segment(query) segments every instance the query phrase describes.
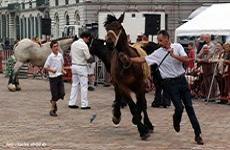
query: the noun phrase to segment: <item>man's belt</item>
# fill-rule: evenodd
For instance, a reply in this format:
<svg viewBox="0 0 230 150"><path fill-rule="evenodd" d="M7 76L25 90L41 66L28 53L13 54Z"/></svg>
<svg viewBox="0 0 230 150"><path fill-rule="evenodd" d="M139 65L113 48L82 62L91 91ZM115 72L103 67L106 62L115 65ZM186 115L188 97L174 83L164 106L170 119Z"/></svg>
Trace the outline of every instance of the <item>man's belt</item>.
<svg viewBox="0 0 230 150"><path fill-rule="evenodd" d="M85 66L87 66L87 64L80 64L72 63L72 65Z"/></svg>
<svg viewBox="0 0 230 150"><path fill-rule="evenodd" d="M172 78L166 78L162 80L164 81L169 81L181 79L184 77L185 73L182 74L176 77Z"/></svg>

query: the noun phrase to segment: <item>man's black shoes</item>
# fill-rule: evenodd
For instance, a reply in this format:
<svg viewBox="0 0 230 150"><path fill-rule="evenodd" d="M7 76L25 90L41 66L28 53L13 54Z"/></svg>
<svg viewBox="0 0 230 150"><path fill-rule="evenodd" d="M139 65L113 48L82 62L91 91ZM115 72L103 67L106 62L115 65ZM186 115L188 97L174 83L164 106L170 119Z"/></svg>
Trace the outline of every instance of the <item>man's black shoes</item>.
<svg viewBox="0 0 230 150"><path fill-rule="evenodd" d="M174 114L173 116L173 126L176 132L179 132L180 130L180 122L178 121L177 120Z"/></svg>
<svg viewBox="0 0 230 150"><path fill-rule="evenodd" d="M86 110L86 109L90 109L92 108L88 106L86 107L81 107L81 109Z"/></svg>
<svg viewBox="0 0 230 150"><path fill-rule="evenodd" d="M76 109L80 107L76 105L69 105L68 107L72 109Z"/></svg>
<svg viewBox="0 0 230 150"><path fill-rule="evenodd" d="M202 137L199 135L195 137L195 140L198 145L203 145L204 143Z"/></svg>

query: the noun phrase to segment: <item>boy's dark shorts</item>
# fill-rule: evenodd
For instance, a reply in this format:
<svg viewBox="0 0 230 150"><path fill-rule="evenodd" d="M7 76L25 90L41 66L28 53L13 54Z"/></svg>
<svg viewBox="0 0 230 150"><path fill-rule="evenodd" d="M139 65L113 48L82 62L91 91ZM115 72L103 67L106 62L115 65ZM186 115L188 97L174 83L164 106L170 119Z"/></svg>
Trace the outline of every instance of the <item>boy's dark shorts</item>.
<svg viewBox="0 0 230 150"><path fill-rule="evenodd" d="M50 85L50 89L52 97L52 99L50 100L55 101L59 101L57 100L61 99L63 100L65 95L64 84L64 82L62 78L62 75L57 77L51 78L49 78Z"/></svg>

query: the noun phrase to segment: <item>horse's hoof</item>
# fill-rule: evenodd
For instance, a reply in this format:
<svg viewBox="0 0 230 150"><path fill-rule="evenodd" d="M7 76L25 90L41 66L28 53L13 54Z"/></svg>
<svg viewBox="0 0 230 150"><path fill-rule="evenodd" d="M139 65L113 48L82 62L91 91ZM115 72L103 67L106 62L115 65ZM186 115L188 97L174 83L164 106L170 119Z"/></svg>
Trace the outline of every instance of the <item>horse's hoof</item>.
<svg viewBox="0 0 230 150"><path fill-rule="evenodd" d="M154 131L155 130L149 129L149 133L153 133Z"/></svg>
<svg viewBox="0 0 230 150"><path fill-rule="evenodd" d="M121 125L119 124L114 124L114 127L117 128Z"/></svg>
<svg viewBox="0 0 230 150"><path fill-rule="evenodd" d="M16 91L21 91L21 87L20 86L16 86Z"/></svg>
<svg viewBox="0 0 230 150"><path fill-rule="evenodd" d="M150 137L150 133L149 132L141 136L141 140L146 140Z"/></svg>
<svg viewBox="0 0 230 150"><path fill-rule="evenodd" d="M119 124L121 119L122 118L117 118L113 116L112 120L115 125Z"/></svg>
<svg viewBox="0 0 230 150"><path fill-rule="evenodd" d="M8 84L8 90L12 92L15 92L16 90L16 86L13 84Z"/></svg>
<svg viewBox="0 0 230 150"><path fill-rule="evenodd" d="M154 131L154 126L153 126L149 128L149 133L153 133Z"/></svg>

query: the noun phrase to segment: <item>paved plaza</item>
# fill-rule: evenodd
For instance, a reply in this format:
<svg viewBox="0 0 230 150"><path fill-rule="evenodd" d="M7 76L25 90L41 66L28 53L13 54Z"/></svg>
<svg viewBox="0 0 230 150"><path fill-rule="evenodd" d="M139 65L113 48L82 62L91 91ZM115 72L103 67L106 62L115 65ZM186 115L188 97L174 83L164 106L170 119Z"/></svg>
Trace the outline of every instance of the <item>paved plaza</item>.
<svg viewBox="0 0 230 150"><path fill-rule="evenodd" d="M194 105L203 133L204 145L197 145L194 141L194 133L185 111L181 123L181 130L178 134L173 130L172 122L173 106L167 109L161 108L154 108L150 107L153 97L153 92L147 94L148 107L148 111L150 119L155 126L154 133L149 137L147 141L141 141L136 127L132 125L130 112L128 108L122 109L122 119L119 127L116 128L112 123L111 105L114 99L113 87L108 87L98 86L96 90L89 93L89 102L92 110L70 109L67 106L71 85L70 83L65 83L65 87L66 95L65 100L58 102L58 117L49 117L50 102L49 104L50 96L49 85L47 80L26 79L20 80L22 91L18 92L9 92L7 88L7 79L0 73L0 150L40 149L49 150L156 150L185 150L189 149L202 150L230 150L230 105L217 104L213 103L206 104L200 100L194 100ZM96 119L90 124L90 118L96 113Z"/></svg>

